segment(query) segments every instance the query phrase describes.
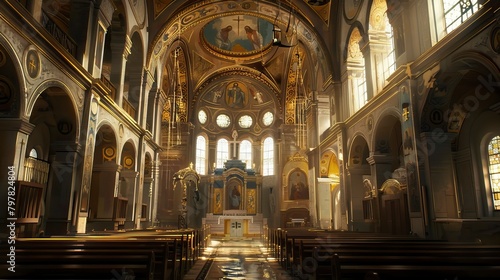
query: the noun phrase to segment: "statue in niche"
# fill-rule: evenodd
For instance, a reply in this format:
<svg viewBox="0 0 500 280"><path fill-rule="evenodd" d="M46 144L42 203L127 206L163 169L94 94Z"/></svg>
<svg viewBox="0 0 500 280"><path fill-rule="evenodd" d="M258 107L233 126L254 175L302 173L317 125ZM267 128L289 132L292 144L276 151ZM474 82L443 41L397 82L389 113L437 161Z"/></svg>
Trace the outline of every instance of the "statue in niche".
<svg viewBox="0 0 500 280"><path fill-rule="evenodd" d="M367 198L376 197L377 191L375 187L374 187L369 179L364 179L363 182L364 187L365 191L365 198Z"/></svg>

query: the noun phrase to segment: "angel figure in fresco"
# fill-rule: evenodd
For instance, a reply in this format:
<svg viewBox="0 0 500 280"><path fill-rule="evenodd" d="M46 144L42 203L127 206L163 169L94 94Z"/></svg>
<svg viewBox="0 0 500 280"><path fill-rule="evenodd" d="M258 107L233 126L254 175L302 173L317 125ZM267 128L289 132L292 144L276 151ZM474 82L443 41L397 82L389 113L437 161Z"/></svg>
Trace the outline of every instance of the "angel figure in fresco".
<svg viewBox="0 0 500 280"><path fill-rule="evenodd" d="M252 87L250 87L248 88L250 92L253 97L253 99L257 101L258 104L262 104L263 102L263 97L261 92L259 91L258 91Z"/></svg>
<svg viewBox="0 0 500 280"><path fill-rule="evenodd" d="M231 50L232 46L232 42L229 39L229 33L232 29L232 27L233 26L229 25L224 28L221 29L217 37L217 40L219 44L219 48L220 48L224 50Z"/></svg>
<svg viewBox="0 0 500 280"><path fill-rule="evenodd" d="M248 25L244 27L248 40L252 43L253 49L253 50L257 50L261 48L262 46L263 38L261 34L255 29L253 29Z"/></svg>

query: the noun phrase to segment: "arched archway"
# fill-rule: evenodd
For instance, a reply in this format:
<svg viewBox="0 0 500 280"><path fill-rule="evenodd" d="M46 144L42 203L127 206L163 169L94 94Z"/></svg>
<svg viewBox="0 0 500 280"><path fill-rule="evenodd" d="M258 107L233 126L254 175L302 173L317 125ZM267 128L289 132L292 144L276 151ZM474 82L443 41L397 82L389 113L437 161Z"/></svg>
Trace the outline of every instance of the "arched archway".
<svg viewBox="0 0 500 280"><path fill-rule="evenodd" d="M134 204L142 200L135 198L136 188L138 185L138 178L139 172L137 172L137 164L136 160L137 158L136 149L134 145L131 141L127 141L124 145L122 149L121 155L120 164L122 168L120 175L120 179L118 191L116 196L127 201L126 214L125 225L124 223L125 228L133 228L136 215L135 214L136 209Z"/></svg>
<svg viewBox="0 0 500 280"><path fill-rule="evenodd" d="M399 117L396 117L396 113L389 113L379 119L375 126L375 136L373 140L373 153L369 158L372 169L373 181L371 182L374 186L379 187L388 179L393 178L393 173L396 169L404 167L404 163L402 127Z"/></svg>
<svg viewBox="0 0 500 280"><path fill-rule="evenodd" d="M342 220L342 208L340 199L341 195L340 189L340 175L339 162L337 157L333 150L327 150L322 155L320 163L320 178L317 178L318 189L317 210L321 228L341 229Z"/></svg>
<svg viewBox="0 0 500 280"><path fill-rule="evenodd" d="M362 135L358 135L353 138L349 151L347 165L348 176L346 182L347 186L346 191L347 200L351 201L350 209L349 210L351 219L351 223L349 226L349 230L360 231L373 231L371 225L365 222L364 216L362 211L363 207L362 203L365 196L363 181L367 179L371 180L371 173L370 166L367 160L370 154L368 143Z"/></svg>
<svg viewBox="0 0 500 280"><path fill-rule="evenodd" d="M75 187L72 183L76 173L75 167L81 159L78 154L80 148L76 142L79 128L75 107L68 93L60 87L48 87L38 96L31 110L30 121L35 127L28 140L25 167L26 175L45 172L37 169L45 165L51 167L47 171L48 180L37 182L46 185L45 202L45 212L40 229L48 234L65 234L71 230L71 223L73 208ZM38 158L34 159L29 158L29 153L32 149L36 149ZM23 178L29 182L36 178ZM32 164L29 168L26 164Z"/></svg>
<svg viewBox="0 0 500 280"><path fill-rule="evenodd" d="M96 140L93 160L92 177L90 192L89 217L87 227L88 231L110 229L114 229L117 216L116 209L119 202L116 198L117 181L121 170L121 166L117 164L117 146L115 133L109 124L103 124L99 129L96 135Z"/></svg>

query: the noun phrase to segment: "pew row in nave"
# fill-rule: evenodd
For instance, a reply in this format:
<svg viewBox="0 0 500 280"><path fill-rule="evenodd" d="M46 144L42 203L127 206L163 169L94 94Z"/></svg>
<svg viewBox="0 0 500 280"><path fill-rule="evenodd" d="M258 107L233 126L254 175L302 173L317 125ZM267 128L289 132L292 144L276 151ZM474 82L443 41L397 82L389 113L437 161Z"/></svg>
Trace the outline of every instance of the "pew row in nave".
<svg viewBox="0 0 500 280"><path fill-rule="evenodd" d="M15 273L7 271L7 267L2 267L0 278L17 279L132 279L181 279L199 257L202 249L204 239L197 230L181 230L179 231L137 231L94 235L53 237L49 238L17 238L16 243L16 262ZM1 266L5 266L5 261Z"/></svg>
<svg viewBox="0 0 500 280"><path fill-rule="evenodd" d="M369 233L313 231L279 230L269 231L270 248L283 267L293 275L307 279L458 279L497 279L500 274L500 245L484 244L477 242L452 242L441 240L430 240L408 236L391 236Z"/></svg>

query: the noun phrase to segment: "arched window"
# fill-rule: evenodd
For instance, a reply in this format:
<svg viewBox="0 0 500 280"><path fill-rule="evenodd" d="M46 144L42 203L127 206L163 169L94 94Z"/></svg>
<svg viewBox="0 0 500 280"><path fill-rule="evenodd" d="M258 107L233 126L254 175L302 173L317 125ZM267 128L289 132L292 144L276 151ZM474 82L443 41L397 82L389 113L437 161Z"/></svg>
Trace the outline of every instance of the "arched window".
<svg viewBox="0 0 500 280"><path fill-rule="evenodd" d="M380 92L387 83L387 79L395 71L395 50L393 40L394 37L392 27L387 16L387 5L385 0L378 0L373 1L370 13L369 36L370 57L373 66L372 72L374 94Z"/></svg>
<svg viewBox="0 0 500 280"><path fill-rule="evenodd" d="M434 22L433 43L436 43L463 23L471 16L478 11L481 7L480 1L476 0L442 0L438 1L430 1L432 8L432 15L434 18Z"/></svg>
<svg viewBox="0 0 500 280"><path fill-rule="evenodd" d="M263 176L275 175L274 174L274 142L273 138L269 137L264 140L263 147L263 156L262 154L263 161L263 165L262 172Z"/></svg>
<svg viewBox="0 0 500 280"><path fill-rule="evenodd" d="M196 172L201 175L206 175L206 138L202 136L198 136L197 138L196 145Z"/></svg>
<svg viewBox="0 0 500 280"><path fill-rule="evenodd" d="M363 39L358 28L355 28L352 32L349 40L348 53L347 65L349 84L348 83L351 103L350 106L351 108L350 113L353 114L366 104L368 100L368 96L366 84L365 67L364 58L359 46L359 42Z"/></svg>
<svg viewBox="0 0 500 280"><path fill-rule="evenodd" d="M252 162L252 146L251 142L247 140L242 140L244 141L241 141L239 149L239 159L244 162L246 162L246 168L249 169L253 166L251 166Z"/></svg>
<svg viewBox="0 0 500 280"><path fill-rule="evenodd" d="M449 33L456 28L461 24L474 13L479 9L479 4L477 0L459 0L461 1L453 0L443 0L444 15L447 33Z"/></svg>
<svg viewBox="0 0 500 280"><path fill-rule="evenodd" d="M493 202L494 210L500 210L500 136L496 136L488 143L488 163L489 177Z"/></svg>
<svg viewBox="0 0 500 280"><path fill-rule="evenodd" d="M389 76L395 71L396 67L395 47L394 40L394 35L392 27L386 15L385 17L385 31L387 38L387 50L386 54L383 58L383 63L382 63L384 71L384 82L386 82Z"/></svg>
<svg viewBox="0 0 500 280"><path fill-rule="evenodd" d="M36 159L38 158L38 153L36 149L34 148L33 147L30 151L29 156Z"/></svg>
<svg viewBox="0 0 500 280"><path fill-rule="evenodd" d="M222 168L224 167L224 163L229 159L229 145L228 140L224 139L219 139L217 143L217 147L216 166L218 168Z"/></svg>

